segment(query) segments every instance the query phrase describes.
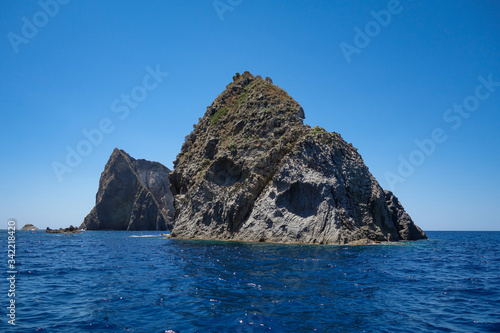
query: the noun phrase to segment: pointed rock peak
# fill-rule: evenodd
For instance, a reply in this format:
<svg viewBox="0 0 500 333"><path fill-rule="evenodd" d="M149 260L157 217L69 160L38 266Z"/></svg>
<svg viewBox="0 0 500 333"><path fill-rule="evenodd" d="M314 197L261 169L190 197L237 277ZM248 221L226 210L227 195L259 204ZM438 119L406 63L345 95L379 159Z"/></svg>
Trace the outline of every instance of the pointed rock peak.
<svg viewBox="0 0 500 333"><path fill-rule="evenodd" d="M127 153L123 150L118 148L115 148L112 153L110 157L110 161L111 160L121 157L124 158L128 160L128 162L132 162L136 160L133 158Z"/></svg>
<svg viewBox="0 0 500 333"><path fill-rule="evenodd" d="M275 117L286 117L301 125L304 118L305 118L303 109L285 90L273 84L271 79L267 76L265 80L259 75L256 77L247 71L241 75L237 72L232 81L207 109L204 119L208 118L212 126L226 121L258 116L261 113Z"/></svg>
<svg viewBox="0 0 500 333"><path fill-rule="evenodd" d="M270 79L245 72L234 76L232 81L214 101L186 139L176 160L170 178L175 198L175 226L171 236L184 238L228 239L258 241L344 244L359 241L393 241L403 239L420 239L426 237L403 212L402 206L394 199L386 196L376 180L370 173L358 152L337 133L330 133L318 126L312 128L303 124L304 111L298 103Z"/></svg>
<svg viewBox="0 0 500 333"><path fill-rule="evenodd" d="M225 177L224 183L230 179L244 181L247 177L245 171L257 165L261 168L267 169L276 167L268 163L268 154L284 155L292 148L293 144L301 135L305 134L307 127L303 124L304 112L301 106L285 91L272 83L270 79L265 80L248 72L234 75L233 80L208 108L205 114L194 127L193 131L187 136L181 150L174 163L175 173L170 177L177 193L185 193L190 185L203 179L206 174L218 174L221 169L232 167L237 171L237 177ZM244 164L245 170L241 169Z"/></svg>
<svg viewBox="0 0 500 333"><path fill-rule="evenodd" d="M152 162L141 159L137 160L122 150L115 148L109 159L101 176L95 206L85 219L81 227L90 230L108 229L115 230L166 230L172 228L174 215L173 196L170 190L169 174L171 170L157 162Z"/></svg>
<svg viewBox="0 0 500 333"><path fill-rule="evenodd" d="M115 147L111 155L111 157L116 156L122 155L129 156L125 151L116 147Z"/></svg>

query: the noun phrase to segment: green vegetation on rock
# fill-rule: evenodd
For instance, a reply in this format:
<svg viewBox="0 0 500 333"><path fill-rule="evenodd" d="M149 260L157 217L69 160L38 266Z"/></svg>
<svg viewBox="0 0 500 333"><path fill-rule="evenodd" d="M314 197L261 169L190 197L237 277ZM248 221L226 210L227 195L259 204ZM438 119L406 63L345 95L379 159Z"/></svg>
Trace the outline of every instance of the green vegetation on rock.
<svg viewBox="0 0 500 333"><path fill-rule="evenodd" d="M229 150L233 153L236 153L237 150L236 145L233 141L229 146L229 148L228 146Z"/></svg>
<svg viewBox="0 0 500 333"><path fill-rule="evenodd" d="M222 117L226 115L228 112L228 107L224 107L219 110L212 116L211 116L210 120L213 125L218 123Z"/></svg>

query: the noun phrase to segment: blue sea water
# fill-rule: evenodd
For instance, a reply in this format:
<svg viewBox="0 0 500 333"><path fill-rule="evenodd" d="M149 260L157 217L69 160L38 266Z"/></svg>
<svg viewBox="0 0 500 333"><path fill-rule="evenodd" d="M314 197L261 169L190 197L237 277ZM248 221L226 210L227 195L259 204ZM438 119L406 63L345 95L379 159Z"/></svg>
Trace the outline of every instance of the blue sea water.
<svg viewBox="0 0 500 333"><path fill-rule="evenodd" d="M2 230L0 243L4 249L5 264L0 285L1 317L0 332L166 332L172 333L209 332L500 332L500 232L428 232L429 240L376 246L285 245L254 243L195 241L165 239L156 232L85 232L74 237L27 231L16 231L16 327L8 324L7 232Z"/></svg>

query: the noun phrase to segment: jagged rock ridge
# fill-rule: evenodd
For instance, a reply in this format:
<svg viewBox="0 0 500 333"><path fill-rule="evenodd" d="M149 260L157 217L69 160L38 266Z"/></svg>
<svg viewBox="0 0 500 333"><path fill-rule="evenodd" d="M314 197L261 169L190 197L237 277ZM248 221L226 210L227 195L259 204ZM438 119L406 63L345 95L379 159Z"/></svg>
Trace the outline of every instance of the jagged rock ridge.
<svg viewBox="0 0 500 333"><path fill-rule="evenodd" d="M263 80L246 72L242 75L236 75L233 80L209 107L185 142L174 164L174 170L170 175L176 210L173 237L257 241L344 244L365 240L378 241L393 241L426 238L425 234L416 226L395 197L381 188L353 146L345 142L338 133L328 133L320 127L311 128L303 124L304 112L301 106L269 79Z"/></svg>
<svg viewBox="0 0 500 333"><path fill-rule="evenodd" d="M81 233L81 231L77 228L71 225L69 226L71 227L66 228L52 229L48 227L46 229L46 233Z"/></svg>
<svg viewBox="0 0 500 333"><path fill-rule="evenodd" d="M171 170L159 163L142 160L136 160L122 150L116 148L107 163L99 181L99 187L96 197L96 205L85 219L80 228L90 230L171 230L173 225L174 210L172 194L169 189L170 185L168 176Z"/></svg>

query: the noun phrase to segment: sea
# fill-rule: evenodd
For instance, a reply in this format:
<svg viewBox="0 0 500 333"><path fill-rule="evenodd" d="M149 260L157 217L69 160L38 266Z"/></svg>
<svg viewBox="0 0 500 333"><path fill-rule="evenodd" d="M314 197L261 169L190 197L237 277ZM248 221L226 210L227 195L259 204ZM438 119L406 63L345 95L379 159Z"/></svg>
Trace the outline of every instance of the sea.
<svg viewBox="0 0 500 333"><path fill-rule="evenodd" d="M160 232L88 231L72 236L34 231L15 231L15 265L8 267L8 232L0 231L4 266L0 286L1 332L145 332L149 333L244 332L500 332L500 232L428 232L428 240L361 246L317 245L292 245L257 243L183 240L165 238ZM15 306L13 322L12 317L12 298Z"/></svg>

